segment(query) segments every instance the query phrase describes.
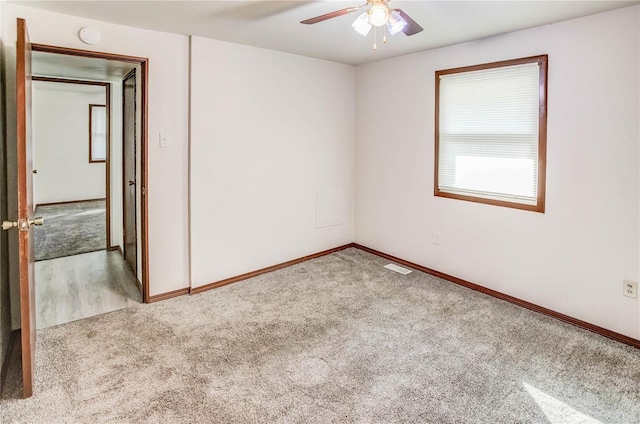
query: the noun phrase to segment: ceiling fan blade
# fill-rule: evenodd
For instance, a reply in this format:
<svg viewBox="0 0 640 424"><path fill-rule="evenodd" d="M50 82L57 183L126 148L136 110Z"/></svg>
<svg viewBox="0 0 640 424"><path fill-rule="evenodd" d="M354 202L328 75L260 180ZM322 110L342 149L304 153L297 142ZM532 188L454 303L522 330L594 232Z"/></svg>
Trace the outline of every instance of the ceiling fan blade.
<svg viewBox="0 0 640 424"><path fill-rule="evenodd" d="M364 5L356 7L352 7L332 12L319 16L302 21L299 23L306 24L313 24L337 17L354 12L366 6L368 4L364 4Z"/></svg>
<svg viewBox="0 0 640 424"><path fill-rule="evenodd" d="M400 9L393 9L398 12L407 23L407 25L401 30L405 35L410 36L423 31L423 28L416 22L404 12Z"/></svg>

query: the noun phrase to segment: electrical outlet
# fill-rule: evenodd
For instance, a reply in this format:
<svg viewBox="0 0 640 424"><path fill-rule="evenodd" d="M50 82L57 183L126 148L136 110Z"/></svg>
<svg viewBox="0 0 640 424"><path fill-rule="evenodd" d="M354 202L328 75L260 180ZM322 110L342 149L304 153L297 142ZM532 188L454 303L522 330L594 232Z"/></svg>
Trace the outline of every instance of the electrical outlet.
<svg viewBox="0 0 640 424"><path fill-rule="evenodd" d="M163 148L169 147L171 146L170 137L167 131L165 131L160 133L159 132L159 137L160 147Z"/></svg>
<svg viewBox="0 0 640 424"><path fill-rule="evenodd" d="M439 245L441 244L440 239L440 232L438 231L434 231L433 233L433 237L432 241L434 245Z"/></svg>
<svg viewBox="0 0 640 424"><path fill-rule="evenodd" d="M623 295L632 298L637 298L637 291L638 283L634 281L627 280L623 280Z"/></svg>

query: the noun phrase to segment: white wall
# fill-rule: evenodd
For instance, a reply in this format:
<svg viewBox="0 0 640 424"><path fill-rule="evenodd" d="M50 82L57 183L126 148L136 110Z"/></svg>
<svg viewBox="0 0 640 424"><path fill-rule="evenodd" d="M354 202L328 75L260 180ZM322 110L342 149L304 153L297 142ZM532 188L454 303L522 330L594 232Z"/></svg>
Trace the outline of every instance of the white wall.
<svg viewBox="0 0 640 424"><path fill-rule="evenodd" d="M639 301L622 296L622 278L638 281L639 261L639 21L638 5L634 7L369 64L357 67L356 228L356 242L546 307L635 338L640 338ZM434 74L436 70L529 56L549 54L547 205L545 214L433 197L434 144ZM441 247L431 244L434 230L441 232ZM389 87L381 95L379 87Z"/></svg>
<svg viewBox="0 0 640 424"><path fill-rule="evenodd" d="M192 37L191 64L191 226L192 285L196 287L351 242L353 237L353 194L355 69L350 66L219 41Z"/></svg>
<svg viewBox="0 0 640 424"><path fill-rule="evenodd" d="M105 198L106 189L105 163L89 163L89 104L106 104L105 87L35 81L33 85L32 110L32 123L34 150L34 167L38 172L34 177L34 204Z"/></svg>
<svg viewBox="0 0 640 424"><path fill-rule="evenodd" d="M44 11L9 3L4 5L2 36L5 45L14 50L16 35L16 17L26 18L32 42L67 47L145 57L149 58L149 135L148 170L149 184L147 193L149 208L149 266L150 294L153 295L188 287L188 171L188 37L178 35L140 29ZM102 40L98 45L89 46L82 43L77 36L78 30L85 26L92 26L101 31ZM159 149L158 134L163 128L171 132L171 147Z"/></svg>

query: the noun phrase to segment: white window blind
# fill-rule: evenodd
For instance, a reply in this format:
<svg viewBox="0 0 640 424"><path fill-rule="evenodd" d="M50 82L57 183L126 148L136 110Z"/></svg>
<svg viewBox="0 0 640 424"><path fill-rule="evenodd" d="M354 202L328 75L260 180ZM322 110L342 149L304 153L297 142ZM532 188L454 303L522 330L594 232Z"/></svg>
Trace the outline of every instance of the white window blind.
<svg viewBox="0 0 640 424"><path fill-rule="evenodd" d="M91 161L102 161L106 160L106 128L107 124L106 119L106 106L91 105L90 109L91 117Z"/></svg>
<svg viewBox="0 0 640 424"><path fill-rule="evenodd" d="M537 205L538 171L539 92L540 70L538 62L527 63L467 72L440 75L439 86L438 190L449 193L533 205Z"/></svg>

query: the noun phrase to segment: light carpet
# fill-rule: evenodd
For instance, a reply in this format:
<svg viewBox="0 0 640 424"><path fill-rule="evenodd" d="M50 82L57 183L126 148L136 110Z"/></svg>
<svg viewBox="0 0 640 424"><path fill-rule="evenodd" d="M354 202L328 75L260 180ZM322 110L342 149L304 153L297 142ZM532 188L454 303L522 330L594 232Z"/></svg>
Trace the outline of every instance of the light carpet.
<svg viewBox="0 0 640 424"><path fill-rule="evenodd" d="M204 293L127 309L38 331L34 398L23 400L5 400L0 403L0 422L48 422L295 423L598 423L640 423L640 351L597 335L420 272L402 275L382 267L389 261L353 248Z"/></svg>
<svg viewBox="0 0 640 424"><path fill-rule="evenodd" d="M36 216L44 217L44 225L34 227L34 240L35 260L42 260L51 259L106 249L106 211L105 200L95 200L53 205L38 206L35 212Z"/></svg>

